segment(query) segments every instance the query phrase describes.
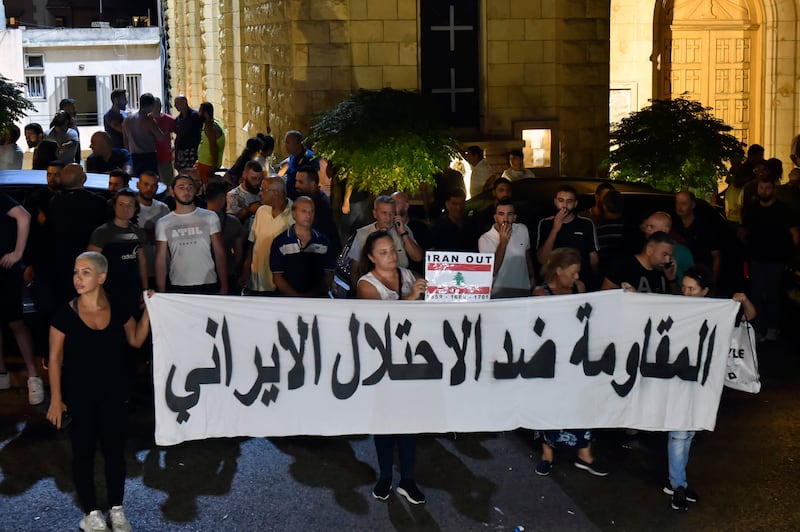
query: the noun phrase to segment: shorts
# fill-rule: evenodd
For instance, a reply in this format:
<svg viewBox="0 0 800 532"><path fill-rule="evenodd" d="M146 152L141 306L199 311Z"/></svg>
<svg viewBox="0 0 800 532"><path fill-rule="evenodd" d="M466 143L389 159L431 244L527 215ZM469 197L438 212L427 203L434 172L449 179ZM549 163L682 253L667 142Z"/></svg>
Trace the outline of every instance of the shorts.
<svg viewBox="0 0 800 532"><path fill-rule="evenodd" d="M179 171L185 168L193 168L197 160L197 148L189 148L187 149L176 149L174 153L174 168Z"/></svg>
<svg viewBox="0 0 800 532"><path fill-rule="evenodd" d="M8 269L0 268L0 322L5 324L20 320L23 318L22 295L22 285L23 281L21 268L16 264L12 269Z"/></svg>

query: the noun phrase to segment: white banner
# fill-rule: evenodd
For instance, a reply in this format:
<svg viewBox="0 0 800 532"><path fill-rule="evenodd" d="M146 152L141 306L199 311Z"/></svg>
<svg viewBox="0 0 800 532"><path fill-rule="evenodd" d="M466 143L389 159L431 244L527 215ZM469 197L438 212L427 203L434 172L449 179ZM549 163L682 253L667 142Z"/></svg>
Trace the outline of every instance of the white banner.
<svg viewBox="0 0 800 532"><path fill-rule="evenodd" d="M156 443L163 446L208 437L495 431L524 427L534 429L626 427L648 430L713 430L725 373L727 353L738 305L734 301L607 291L596 293L464 303L442 303L233 297L157 294L147 300L153 330Z"/></svg>

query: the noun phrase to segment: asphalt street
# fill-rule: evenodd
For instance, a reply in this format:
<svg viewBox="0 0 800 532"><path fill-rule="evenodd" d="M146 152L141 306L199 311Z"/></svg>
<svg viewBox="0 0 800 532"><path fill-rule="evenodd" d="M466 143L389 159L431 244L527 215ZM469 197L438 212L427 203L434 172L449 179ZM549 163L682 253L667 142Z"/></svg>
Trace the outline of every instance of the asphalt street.
<svg viewBox="0 0 800 532"><path fill-rule="evenodd" d="M669 497L660 491L666 477L665 435L641 432L631 443L620 431L595 431L595 455L611 469L609 477L599 478L574 468L568 451L558 451L551 476L538 478L533 471L540 450L531 430L492 434L424 435L419 437L417 477L429 500L425 506L413 506L395 494L385 503L370 496L377 472L372 441L368 436L329 438L250 438L203 440L165 448L154 446L152 407L148 404L146 382L141 382L131 414L127 453L126 511L135 531L222 530L512 530L522 526L526 531L578 530L800 530L800 510L795 499L800 487L799 426L800 331L789 329L779 342L760 346L763 391L757 396L725 389L715 431L699 434L693 446L688 472L689 483L702 498L685 513L671 510ZM29 407L23 387L0 392L0 531L49 531L76 530L80 516L70 475L68 440L45 421L42 407ZM22 367L12 359L12 369Z"/></svg>

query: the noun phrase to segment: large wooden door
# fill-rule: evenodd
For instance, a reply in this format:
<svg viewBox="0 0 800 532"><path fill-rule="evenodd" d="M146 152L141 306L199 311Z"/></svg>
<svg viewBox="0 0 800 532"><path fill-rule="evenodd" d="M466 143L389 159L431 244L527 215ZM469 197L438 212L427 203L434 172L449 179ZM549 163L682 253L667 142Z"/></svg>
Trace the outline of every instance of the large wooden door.
<svg viewBox="0 0 800 532"><path fill-rule="evenodd" d="M663 22L669 25L661 33L661 56L664 63L660 77L659 97L675 97L682 96L699 101L713 109L713 114L732 127L734 135L744 143L760 142L760 116L752 111L759 108L760 84L753 78L758 69L753 59L759 57L754 48L758 42L758 25L750 21L750 11L744 1L729 1L687 0L676 1L673 10Z"/></svg>

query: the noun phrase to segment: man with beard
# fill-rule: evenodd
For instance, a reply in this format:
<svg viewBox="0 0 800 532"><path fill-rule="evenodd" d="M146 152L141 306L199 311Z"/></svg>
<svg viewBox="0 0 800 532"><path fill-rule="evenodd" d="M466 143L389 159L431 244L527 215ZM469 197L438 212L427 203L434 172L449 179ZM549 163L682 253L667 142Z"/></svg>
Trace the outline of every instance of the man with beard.
<svg viewBox="0 0 800 532"><path fill-rule="evenodd" d="M76 129L70 126L71 122L71 117L67 111L59 111L54 117L50 124L50 128L46 133L47 138L55 142L58 146L58 155L57 159L66 165L74 161L77 153L80 148L79 137Z"/></svg>
<svg viewBox="0 0 800 532"><path fill-rule="evenodd" d="M25 126L24 131L28 148L34 149L32 164L32 169L37 170L46 170L49 164L58 158L58 144L54 141L45 137L43 129L41 125L37 123L31 123Z"/></svg>
<svg viewBox="0 0 800 532"><path fill-rule="evenodd" d="M582 259L580 277L589 290L596 289L598 284L599 259L598 254L599 246L594 225L590 219L575 214L578 203L577 192L574 188L568 185L563 185L556 193L554 197L554 205L557 210L555 215L543 219L539 222L537 238L537 257L540 263L544 264L554 249L565 247L574 248L580 251Z"/></svg>
<svg viewBox="0 0 800 532"><path fill-rule="evenodd" d="M144 248L148 266L148 276L150 280L149 286L155 286L155 225L158 220L170 212L168 206L155 198L158 188L159 177L155 172L146 171L141 174L137 183L139 210L137 215L138 225L145 231L146 241Z"/></svg>
<svg viewBox="0 0 800 532"><path fill-rule="evenodd" d="M239 186L231 190L227 194L227 213L234 215L239 221L243 223L255 213L261 205L260 198L260 193L261 183L264 177L264 173L262 165L258 161L252 160L244 165Z"/></svg>
<svg viewBox="0 0 800 532"><path fill-rule="evenodd" d="M197 161L197 152L201 137L201 131L203 127L203 122L197 111L189 106L186 96L182 95L178 95L174 101L174 105L179 113L175 120L174 167L179 173L182 169L193 167Z"/></svg>
<svg viewBox="0 0 800 532"><path fill-rule="evenodd" d="M675 294L680 294L679 285L685 271L690 267L694 265L694 259L690 250L682 244L676 241L673 247L673 259L672 264L669 269L665 271L667 277L677 279L677 284L673 287L679 289ZM672 219L669 213L658 211L652 214L642 222L641 228L645 238L649 238L652 234L661 231L671 235L672 225Z"/></svg>
<svg viewBox="0 0 800 532"><path fill-rule="evenodd" d="M494 277L491 295L492 299L529 296L535 284L533 264L530 247L530 237L527 227L521 223L516 223L516 209L511 199L500 199L495 209L495 223L490 230L481 235L478 241L478 248L481 253L494 253Z"/></svg>
<svg viewBox="0 0 800 532"><path fill-rule="evenodd" d="M103 119L104 131L110 136L112 147L121 149L125 147L123 132L123 122L127 115L125 111L128 101L125 89L114 89L111 93L110 97L112 105L108 112L104 114Z"/></svg>
<svg viewBox="0 0 800 532"><path fill-rule="evenodd" d="M742 225L745 231L745 248L749 261L749 270L752 287L752 300L757 310L756 327L760 339L772 341L777 340L780 332L781 316L781 282L784 265L800 242L800 230L795 216L789 207L775 198L775 181L769 176L762 176L757 180L758 202L744 206L742 210Z"/></svg>
<svg viewBox="0 0 800 532"><path fill-rule="evenodd" d="M22 169L24 153L17 143L20 136L20 130L16 125L12 124L0 132L0 169Z"/></svg>
<svg viewBox="0 0 800 532"><path fill-rule="evenodd" d="M26 267L24 271L24 281L30 285L37 303L37 310L45 316L53 307L51 284L48 278L49 271L48 264L50 260L49 251L51 243L48 239L46 227L51 199L61 187L60 182L60 175L64 165L57 161L52 161L46 168L47 185L36 189L25 199L24 207L31 215L30 236L25 257Z"/></svg>
<svg viewBox="0 0 800 532"><path fill-rule="evenodd" d="M675 211L678 218L673 229L678 238L682 238L692 254L696 263L702 264L712 272L712 286L716 286L719 278L721 259L720 244L718 235L706 220L696 216L696 199L693 193L688 191L680 191L675 196Z"/></svg>
<svg viewBox="0 0 800 532"><path fill-rule="evenodd" d="M476 226L477 234L480 235L491 229L495 223L494 217L496 208L500 201L505 200L512 200L512 181L504 177L497 177L492 184L492 189L493 203L485 209L469 215L474 218L474 223Z"/></svg>
<svg viewBox="0 0 800 532"><path fill-rule="evenodd" d="M622 258L609 267L600 288L604 290L621 288L634 290L638 292L667 294L671 293L669 289L670 284L675 282L675 277L669 278L665 272L674 271L673 264L673 249L675 242L667 233L658 231L652 234L647 240L643 249L640 253Z"/></svg>
<svg viewBox="0 0 800 532"><path fill-rule="evenodd" d="M150 93L143 93L139 99L139 111L126 117L123 123L123 133L126 145L132 157L133 175L137 177L145 170L158 171L156 148L156 142L167 135L159 127L156 116L153 112L155 104L155 97Z"/></svg>
<svg viewBox="0 0 800 532"><path fill-rule="evenodd" d="M60 304L74 297L75 293L72 277L75 258L87 249L92 232L108 220L107 204L104 198L85 189L86 175L80 165L72 162L64 167L60 175L61 190L54 195L50 202L46 221L47 243L45 267L49 269L55 303Z"/></svg>
<svg viewBox="0 0 800 532"><path fill-rule="evenodd" d="M298 169L296 176L296 190L307 197L311 198L314 204L313 229L325 235L335 257L341 251L341 245L339 237L339 232L334 219L329 197L320 188L318 171L312 166L305 166Z"/></svg>
<svg viewBox="0 0 800 532"><path fill-rule="evenodd" d="M156 283L159 293L167 290L168 264L169 270L170 291L178 293L228 294L228 284L226 259L219 218L215 213L195 206L193 202L195 193L195 182L190 176L179 174L172 183L173 196L176 202L176 209L156 222L156 250L155 269Z"/></svg>
<svg viewBox="0 0 800 532"><path fill-rule="evenodd" d="M473 220L465 217L465 208L466 194L464 190L459 188L453 188L447 195L445 203L445 214L435 221L430 230L429 249L444 251L452 251L475 252L477 248L478 237L473 226Z"/></svg>

